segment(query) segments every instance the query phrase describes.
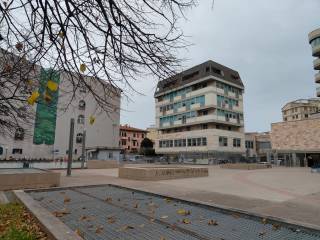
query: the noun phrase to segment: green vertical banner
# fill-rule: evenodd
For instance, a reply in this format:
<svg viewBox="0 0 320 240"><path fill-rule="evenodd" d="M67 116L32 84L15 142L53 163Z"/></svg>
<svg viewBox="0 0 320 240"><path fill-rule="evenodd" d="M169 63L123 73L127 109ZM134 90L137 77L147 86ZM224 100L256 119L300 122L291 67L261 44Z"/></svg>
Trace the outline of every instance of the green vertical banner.
<svg viewBox="0 0 320 240"><path fill-rule="evenodd" d="M39 91L40 95L39 99L37 103L36 115L35 124L34 130L33 143L37 145L44 144L49 145L53 145L55 140L56 121L57 113L57 108L59 91L57 90L53 91L48 88L48 82L59 85L60 81L60 73L51 69L46 70L42 68L40 76L40 82Z"/></svg>

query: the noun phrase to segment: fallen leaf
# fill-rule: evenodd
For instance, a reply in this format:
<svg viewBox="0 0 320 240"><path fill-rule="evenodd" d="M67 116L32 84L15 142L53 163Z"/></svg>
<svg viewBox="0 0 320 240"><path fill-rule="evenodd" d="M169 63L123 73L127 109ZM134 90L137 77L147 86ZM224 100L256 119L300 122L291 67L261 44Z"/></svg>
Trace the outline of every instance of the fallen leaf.
<svg viewBox="0 0 320 240"><path fill-rule="evenodd" d="M142 225L139 225L140 228L144 228L145 224L140 224Z"/></svg>
<svg viewBox="0 0 320 240"><path fill-rule="evenodd" d="M169 217L166 215L162 216L161 215L161 219L167 219Z"/></svg>
<svg viewBox="0 0 320 240"><path fill-rule="evenodd" d="M177 213L180 215L182 215L186 216L191 214L191 211L183 209L179 209L178 211L177 209Z"/></svg>
<svg viewBox="0 0 320 240"><path fill-rule="evenodd" d="M279 230L281 227L281 225L279 224L272 224L272 229L275 230Z"/></svg>
<svg viewBox="0 0 320 240"><path fill-rule="evenodd" d="M107 202L112 202L112 198L110 197L108 197L104 200Z"/></svg>
<svg viewBox="0 0 320 240"><path fill-rule="evenodd" d="M163 199L167 202L165 203L170 203L172 200L168 198Z"/></svg>
<svg viewBox="0 0 320 240"><path fill-rule="evenodd" d="M161 236L160 239L161 240L166 240L166 238Z"/></svg>
<svg viewBox="0 0 320 240"><path fill-rule="evenodd" d="M127 225L122 227L118 230L120 231L124 231L132 229L134 229L134 227L129 225Z"/></svg>
<svg viewBox="0 0 320 240"><path fill-rule="evenodd" d="M116 222L116 218L113 216L107 218L107 222L110 224L112 224Z"/></svg>
<svg viewBox="0 0 320 240"><path fill-rule="evenodd" d="M190 224L192 222L188 219L186 218L182 220L182 223L186 224Z"/></svg>
<svg viewBox="0 0 320 240"><path fill-rule="evenodd" d="M83 237L84 234L82 233L80 229L76 229L75 232L78 236Z"/></svg>
<svg viewBox="0 0 320 240"><path fill-rule="evenodd" d="M209 225L217 226L218 224L218 222L214 220L209 220L208 222L208 226Z"/></svg>
<svg viewBox="0 0 320 240"><path fill-rule="evenodd" d="M82 221L88 220L88 217L84 215L80 217L79 220Z"/></svg>
<svg viewBox="0 0 320 240"><path fill-rule="evenodd" d="M265 218L263 218L262 221L263 224L266 224L267 223L267 219Z"/></svg>
<svg viewBox="0 0 320 240"><path fill-rule="evenodd" d="M95 231L95 233L100 234L102 232L103 228L103 226L98 226Z"/></svg>
<svg viewBox="0 0 320 240"><path fill-rule="evenodd" d="M138 204L137 202L134 206L134 208L138 208Z"/></svg>
<svg viewBox="0 0 320 240"><path fill-rule="evenodd" d="M65 197L64 199L64 203L68 203L72 200L68 197Z"/></svg>

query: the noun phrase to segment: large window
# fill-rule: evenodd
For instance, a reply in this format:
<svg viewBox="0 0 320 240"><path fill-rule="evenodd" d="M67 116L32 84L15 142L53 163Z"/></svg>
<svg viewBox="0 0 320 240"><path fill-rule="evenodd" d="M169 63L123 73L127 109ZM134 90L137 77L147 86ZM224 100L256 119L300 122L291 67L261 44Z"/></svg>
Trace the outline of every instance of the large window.
<svg viewBox="0 0 320 240"><path fill-rule="evenodd" d="M4 154L3 153L3 147L0 146L0 155Z"/></svg>
<svg viewBox="0 0 320 240"><path fill-rule="evenodd" d="M248 149L253 149L254 148L254 144L253 141L248 141L250 140L246 141L245 142L245 147Z"/></svg>
<svg viewBox="0 0 320 240"><path fill-rule="evenodd" d="M226 137L219 137L219 146L223 147L227 147L228 145L228 138Z"/></svg>
<svg viewBox="0 0 320 240"><path fill-rule="evenodd" d="M237 148L241 147L241 139L235 138L233 140L233 147L237 147Z"/></svg>

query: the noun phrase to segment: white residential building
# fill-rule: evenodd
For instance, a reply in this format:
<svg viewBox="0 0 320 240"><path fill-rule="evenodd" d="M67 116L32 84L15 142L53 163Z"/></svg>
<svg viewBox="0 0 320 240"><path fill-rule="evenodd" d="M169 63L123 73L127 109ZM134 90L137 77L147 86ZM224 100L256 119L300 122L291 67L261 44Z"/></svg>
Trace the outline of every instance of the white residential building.
<svg viewBox="0 0 320 240"><path fill-rule="evenodd" d="M236 161L240 159L245 153L245 142L243 114L243 98L244 86L238 72L212 61L208 61L160 82L155 93L156 109L156 125L159 132L158 138L155 145L156 153L161 154L173 155L185 158L191 157L197 154L204 155L208 158L217 160L222 159Z"/></svg>
<svg viewBox="0 0 320 240"><path fill-rule="evenodd" d="M73 96L71 81L67 81L68 76L66 73L43 69L39 71L41 82L39 89L40 94L49 79L56 82L59 86L56 97L48 104L41 100L34 104L34 111L31 123L27 124L21 124L22 128L13 137L5 136L0 136L0 159L20 159L24 158L31 159L66 159L68 151L70 126L70 119L74 117L75 121L73 159L78 159L82 153L83 132L86 130L86 152L89 159L106 159L118 160L120 152L119 145L120 99L121 95L120 91L110 86L110 91L114 92L109 96L102 96L109 99L108 101L115 107L108 113L102 110L93 97L86 88L80 87ZM90 77L86 77L86 81L95 93L102 93L101 86L95 83L95 79ZM39 99L43 96L41 94Z"/></svg>

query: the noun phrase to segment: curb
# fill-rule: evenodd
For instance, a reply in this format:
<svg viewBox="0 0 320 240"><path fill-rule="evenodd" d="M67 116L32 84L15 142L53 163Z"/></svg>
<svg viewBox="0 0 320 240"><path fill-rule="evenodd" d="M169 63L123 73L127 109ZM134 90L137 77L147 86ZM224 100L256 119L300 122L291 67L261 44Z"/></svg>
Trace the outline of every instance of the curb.
<svg viewBox="0 0 320 240"><path fill-rule="evenodd" d="M48 211L39 204L26 193L22 190L14 190L13 192L19 202L20 201L27 209L38 221L42 228L48 235L50 239L59 240L84 240L74 232L61 221L55 217Z"/></svg>

